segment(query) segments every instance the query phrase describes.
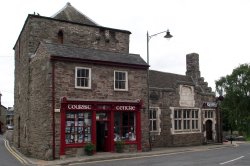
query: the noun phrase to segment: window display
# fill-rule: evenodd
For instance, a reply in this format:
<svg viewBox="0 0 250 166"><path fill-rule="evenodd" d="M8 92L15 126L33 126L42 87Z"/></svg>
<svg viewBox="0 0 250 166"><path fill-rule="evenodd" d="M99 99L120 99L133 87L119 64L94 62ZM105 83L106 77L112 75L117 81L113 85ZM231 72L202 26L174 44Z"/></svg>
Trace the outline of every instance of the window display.
<svg viewBox="0 0 250 166"><path fill-rule="evenodd" d="M134 141L136 140L135 127L136 122L135 113L133 112L115 112L114 137L114 141L118 141L122 140L127 141Z"/></svg>
<svg viewBox="0 0 250 166"><path fill-rule="evenodd" d="M66 115L66 123L65 134L66 144L76 144L80 143L87 142L91 141L91 114L88 112L67 112Z"/></svg>

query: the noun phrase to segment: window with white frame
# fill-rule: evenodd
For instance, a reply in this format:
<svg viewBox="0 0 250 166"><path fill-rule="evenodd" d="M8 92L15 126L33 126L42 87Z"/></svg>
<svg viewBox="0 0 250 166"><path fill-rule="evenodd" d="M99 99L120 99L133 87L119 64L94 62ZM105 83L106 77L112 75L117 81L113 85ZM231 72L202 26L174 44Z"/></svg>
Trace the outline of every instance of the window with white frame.
<svg viewBox="0 0 250 166"><path fill-rule="evenodd" d="M87 89L91 89L91 70L90 68L82 67L76 67L75 70L75 87L78 88Z"/></svg>
<svg viewBox="0 0 250 166"><path fill-rule="evenodd" d="M128 89L128 78L127 74L128 75L126 71L114 71L114 90L116 90L127 91Z"/></svg>
<svg viewBox="0 0 250 166"><path fill-rule="evenodd" d="M150 131L151 133L155 133L159 134L161 132L160 123L160 112L161 114L159 107L151 107L149 110L149 115L150 127Z"/></svg>
<svg viewBox="0 0 250 166"><path fill-rule="evenodd" d="M200 118L199 109L190 109L176 108L172 108L172 119L173 133L179 133L196 132L200 132L199 121Z"/></svg>
<svg viewBox="0 0 250 166"><path fill-rule="evenodd" d="M204 110L205 112L205 118L213 118L214 114L213 116L213 110Z"/></svg>

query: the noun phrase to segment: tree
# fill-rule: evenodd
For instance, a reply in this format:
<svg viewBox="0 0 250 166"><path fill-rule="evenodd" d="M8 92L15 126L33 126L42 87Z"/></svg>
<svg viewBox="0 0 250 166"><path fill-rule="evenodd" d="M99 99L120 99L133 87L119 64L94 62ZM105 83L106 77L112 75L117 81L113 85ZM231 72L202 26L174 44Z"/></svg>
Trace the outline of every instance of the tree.
<svg viewBox="0 0 250 166"><path fill-rule="evenodd" d="M221 104L221 108L223 115L223 121L224 125L223 126L224 130L228 130L231 129L240 131L245 133L250 136L250 65L248 64L243 64L238 67L234 69L231 75L228 75L224 77L221 77L219 80L215 81L216 85L216 90L219 95L224 96L224 100Z"/></svg>

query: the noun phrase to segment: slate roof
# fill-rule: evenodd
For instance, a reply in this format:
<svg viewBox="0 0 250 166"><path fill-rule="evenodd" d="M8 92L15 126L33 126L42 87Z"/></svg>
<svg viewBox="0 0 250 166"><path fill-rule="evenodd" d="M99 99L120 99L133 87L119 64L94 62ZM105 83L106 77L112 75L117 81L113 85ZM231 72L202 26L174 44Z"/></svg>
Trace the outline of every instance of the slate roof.
<svg viewBox="0 0 250 166"><path fill-rule="evenodd" d="M52 17L52 18L60 20L68 21L77 23L91 25L98 26L98 24L96 23L88 17L87 16L83 14L75 8L68 2L64 8L63 8L53 16Z"/></svg>
<svg viewBox="0 0 250 166"><path fill-rule="evenodd" d="M137 54L127 54L123 53L111 52L93 49L88 49L80 47L70 45L66 45L53 43L42 42L41 44L43 45L49 54L53 57L69 59L88 60L88 61L97 62L105 62L121 64L133 65L142 67L147 68L148 66L146 62Z"/></svg>
<svg viewBox="0 0 250 166"><path fill-rule="evenodd" d="M185 75L181 75L170 73L163 72L152 70L150 70L149 73L149 84L150 88L173 88L175 89L177 85L181 83L183 84L194 85L194 84L191 77Z"/></svg>

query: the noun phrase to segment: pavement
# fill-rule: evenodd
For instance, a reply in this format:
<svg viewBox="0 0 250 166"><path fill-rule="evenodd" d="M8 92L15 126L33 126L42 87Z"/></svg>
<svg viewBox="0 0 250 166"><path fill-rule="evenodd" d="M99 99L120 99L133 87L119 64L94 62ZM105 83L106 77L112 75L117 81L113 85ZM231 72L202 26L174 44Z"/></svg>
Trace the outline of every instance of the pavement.
<svg viewBox="0 0 250 166"><path fill-rule="evenodd" d="M68 157L51 161L48 161L31 158L25 156L12 146L10 146L12 149L19 157L22 161L23 165L45 166L68 165L73 165L79 163L96 162L100 162L106 160L118 160L127 159L146 158L160 156L164 156L183 153L202 151L232 147L234 147L243 142L236 142L234 140L232 145L231 142L226 142L222 144L211 144L195 146L175 147L154 148L150 151L148 152L120 153L102 152L98 152L96 153L92 156L87 156L87 155L75 157Z"/></svg>

